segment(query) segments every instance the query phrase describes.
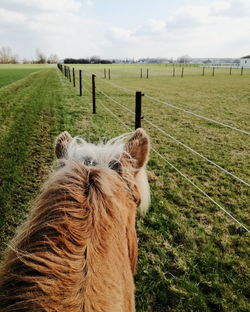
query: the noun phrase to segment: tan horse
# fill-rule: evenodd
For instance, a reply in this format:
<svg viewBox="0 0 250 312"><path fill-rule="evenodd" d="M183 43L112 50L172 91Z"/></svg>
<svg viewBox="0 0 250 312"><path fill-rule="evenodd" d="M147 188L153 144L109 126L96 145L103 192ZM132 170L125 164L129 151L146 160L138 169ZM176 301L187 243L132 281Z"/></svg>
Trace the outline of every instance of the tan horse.
<svg viewBox="0 0 250 312"><path fill-rule="evenodd" d="M142 129L138 129L126 143L123 136L112 140L105 144L94 145L78 138L73 138L66 132L62 133L56 140L55 151L60 164L43 188L33 207L27 220L11 243L1 270L0 281L0 312L19 311L105 312L126 312L135 311L133 274L135 273L137 258L137 239L135 227L136 210L138 206L144 214L149 204L149 190L145 167L148 159L149 149L149 138Z"/></svg>

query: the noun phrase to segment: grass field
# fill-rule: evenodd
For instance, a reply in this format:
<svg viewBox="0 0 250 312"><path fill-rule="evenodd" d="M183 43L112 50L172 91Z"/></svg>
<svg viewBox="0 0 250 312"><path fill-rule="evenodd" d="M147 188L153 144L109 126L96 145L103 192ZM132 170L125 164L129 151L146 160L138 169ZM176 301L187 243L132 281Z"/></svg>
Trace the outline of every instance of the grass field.
<svg viewBox="0 0 250 312"><path fill-rule="evenodd" d="M149 79L140 78L140 66L130 65L111 65L111 81L103 79L103 65L73 66L83 69L83 97L78 97L78 88L74 88L57 69L49 68L34 73L15 83L0 89L0 126L1 130L0 147L0 205L1 209L0 232L1 251L25 216L30 202L38 191L40 185L46 178L53 160L53 140L60 131L67 130L73 135L80 135L87 140L96 142L101 138L110 138L128 131L122 122L129 128L133 128L134 116L119 105L123 105L130 110L134 110L134 93L129 90L137 90L182 108L250 132L249 116L250 92L249 94L250 72L246 70L242 77L239 70L233 70L230 76L227 69L216 70L214 78L211 69L206 69L205 76L201 75L202 69L198 67L185 68L184 77L180 78L180 69L176 69L176 77L172 77L172 68L168 66L149 66ZM139 239L139 259L136 280L137 311L145 312L186 311L250 311L249 235L217 207L200 193L161 158L152 151L148 169L155 176L151 182L152 204L146 219L139 218L137 224ZM143 126L150 135L153 147L242 223L249 228L249 187L234 179L163 134L146 122L149 120L172 136L194 149L245 181L249 183L249 153L250 146L249 135L226 128L151 100L145 96L143 100ZM91 115L90 75L93 71L96 75L97 115ZM142 69L145 77L146 65ZM118 116L119 121L109 111ZM104 93L113 98L107 98Z"/></svg>
<svg viewBox="0 0 250 312"><path fill-rule="evenodd" d="M0 67L0 88L16 81L23 78L31 73L45 68L45 66L43 65L36 65L38 64L30 65L9 65L1 64Z"/></svg>

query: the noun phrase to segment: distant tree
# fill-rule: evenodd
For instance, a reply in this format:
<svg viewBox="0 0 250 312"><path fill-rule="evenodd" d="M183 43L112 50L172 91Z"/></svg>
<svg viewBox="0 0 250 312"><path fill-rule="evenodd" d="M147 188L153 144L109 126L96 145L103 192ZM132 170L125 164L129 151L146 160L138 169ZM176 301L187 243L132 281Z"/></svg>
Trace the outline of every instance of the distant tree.
<svg viewBox="0 0 250 312"><path fill-rule="evenodd" d="M57 55L55 54L51 54L47 60L47 63L50 64L57 64L59 61L59 59Z"/></svg>
<svg viewBox="0 0 250 312"><path fill-rule="evenodd" d="M99 64L101 60L99 56L92 56L90 59L90 63L93 64Z"/></svg>
<svg viewBox="0 0 250 312"><path fill-rule="evenodd" d="M177 63L184 63L182 64L190 63L192 59L189 55L186 55L182 56L178 58L177 59Z"/></svg>
<svg viewBox="0 0 250 312"><path fill-rule="evenodd" d="M0 50L0 63L2 64L15 63L13 64L18 63L18 55L12 53L12 51L10 47L2 47Z"/></svg>
<svg viewBox="0 0 250 312"><path fill-rule="evenodd" d="M46 57L44 53L37 49L36 52L36 63L41 64L45 64L46 62Z"/></svg>

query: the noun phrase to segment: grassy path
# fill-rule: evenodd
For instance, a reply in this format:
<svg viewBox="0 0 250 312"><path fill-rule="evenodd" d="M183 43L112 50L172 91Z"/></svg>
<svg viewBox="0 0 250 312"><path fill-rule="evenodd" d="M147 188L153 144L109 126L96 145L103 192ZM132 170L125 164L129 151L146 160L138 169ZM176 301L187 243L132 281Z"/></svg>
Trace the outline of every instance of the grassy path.
<svg viewBox="0 0 250 312"><path fill-rule="evenodd" d="M1 233L0 238L1 251L5 248L5 244L13 234L17 226L23 219L27 211L29 202L34 196L48 172L53 160L53 141L55 137L60 131L64 129L64 119L67 114L60 88L57 71L54 69L49 69L31 75L27 77L15 86L11 85L0 92L0 114L1 126L0 149L0 205L1 209L0 222Z"/></svg>

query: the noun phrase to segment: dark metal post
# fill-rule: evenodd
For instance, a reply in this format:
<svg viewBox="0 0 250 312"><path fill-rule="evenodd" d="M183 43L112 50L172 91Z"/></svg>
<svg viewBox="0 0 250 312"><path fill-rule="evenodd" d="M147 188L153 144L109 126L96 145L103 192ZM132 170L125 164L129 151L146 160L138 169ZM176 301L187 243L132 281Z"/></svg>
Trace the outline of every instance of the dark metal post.
<svg viewBox="0 0 250 312"><path fill-rule="evenodd" d="M213 76L215 75L215 67L213 67L212 77Z"/></svg>
<svg viewBox="0 0 250 312"><path fill-rule="evenodd" d="M203 66L202 76L204 76L205 72L205 67Z"/></svg>
<svg viewBox="0 0 250 312"><path fill-rule="evenodd" d="M68 67L68 68L69 81L71 82L71 76L70 67Z"/></svg>
<svg viewBox="0 0 250 312"><path fill-rule="evenodd" d="M140 74L140 78L142 78L142 69L141 67Z"/></svg>
<svg viewBox="0 0 250 312"><path fill-rule="evenodd" d="M73 76L73 85L75 88L75 69L73 67L73 74L72 72Z"/></svg>
<svg viewBox="0 0 250 312"><path fill-rule="evenodd" d="M66 78L66 66L64 64L64 75Z"/></svg>
<svg viewBox="0 0 250 312"><path fill-rule="evenodd" d="M104 68L104 77L106 80L106 68Z"/></svg>
<svg viewBox="0 0 250 312"><path fill-rule="evenodd" d="M82 70L79 70L79 92L80 90L79 95L82 96Z"/></svg>
<svg viewBox="0 0 250 312"><path fill-rule="evenodd" d="M242 65L241 72L241 77L243 74L243 67Z"/></svg>
<svg viewBox="0 0 250 312"><path fill-rule="evenodd" d="M230 67L229 75L230 74L231 76L232 72L232 67Z"/></svg>
<svg viewBox="0 0 250 312"><path fill-rule="evenodd" d="M148 80L149 76L149 69L147 67L147 75L146 77Z"/></svg>
<svg viewBox="0 0 250 312"><path fill-rule="evenodd" d="M182 66L181 78L183 78L184 74L184 66Z"/></svg>
<svg viewBox="0 0 250 312"><path fill-rule="evenodd" d="M142 93L138 91L136 92L135 101L135 129L140 128L141 126L141 107L142 97Z"/></svg>
<svg viewBox="0 0 250 312"><path fill-rule="evenodd" d="M173 66L173 77L175 77L175 66Z"/></svg>
<svg viewBox="0 0 250 312"><path fill-rule="evenodd" d="M108 71L109 81L111 77L110 69Z"/></svg>
<svg viewBox="0 0 250 312"><path fill-rule="evenodd" d="M92 74L92 92L93 108L93 114L96 114L96 99L95 88L96 90L95 81L95 76L96 75Z"/></svg>

